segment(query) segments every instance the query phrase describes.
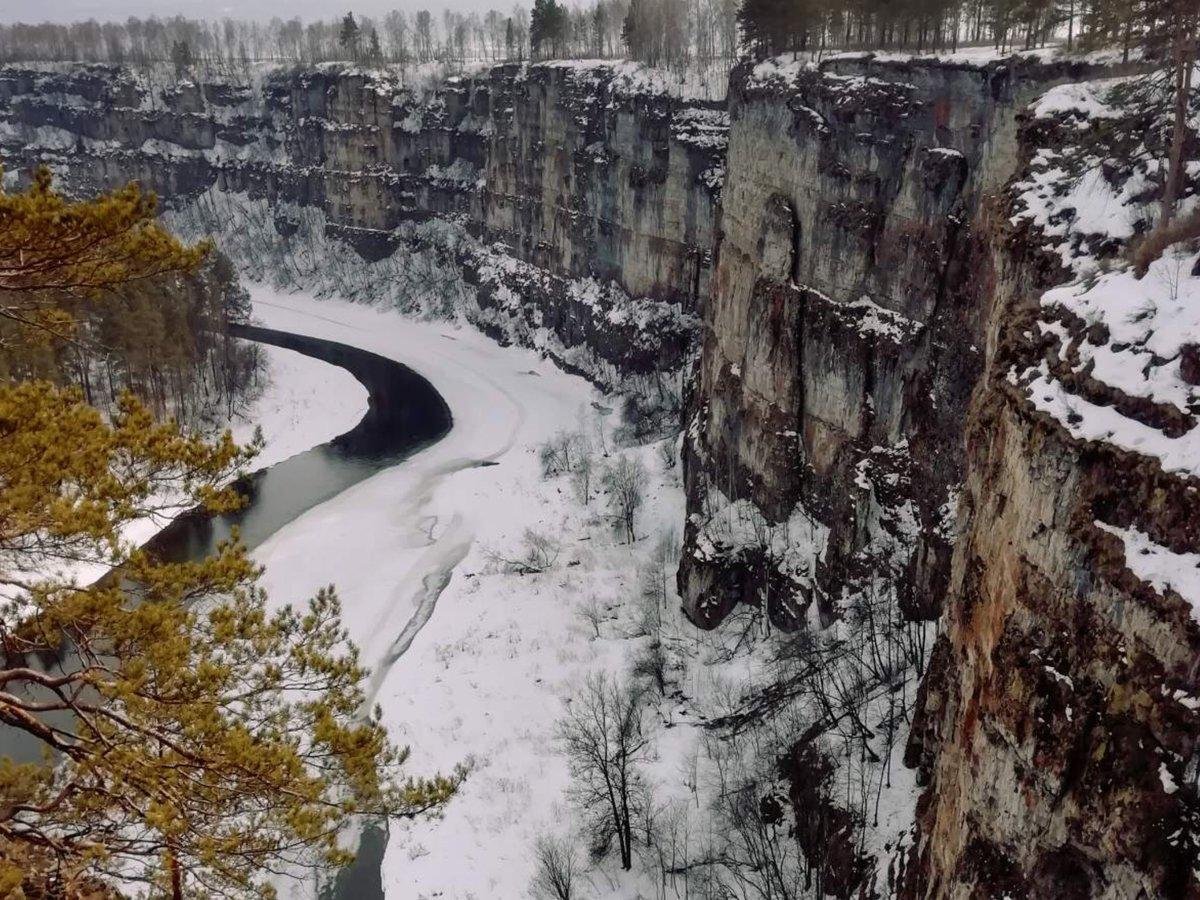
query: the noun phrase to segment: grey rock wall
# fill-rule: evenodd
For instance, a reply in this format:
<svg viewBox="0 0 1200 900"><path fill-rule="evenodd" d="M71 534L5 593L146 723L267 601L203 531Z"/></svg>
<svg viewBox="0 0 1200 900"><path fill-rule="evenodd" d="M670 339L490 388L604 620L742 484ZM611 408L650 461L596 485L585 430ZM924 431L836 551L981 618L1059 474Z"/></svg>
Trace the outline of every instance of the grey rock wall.
<svg viewBox="0 0 1200 900"><path fill-rule="evenodd" d="M469 254L460 259L478 283L482 307L495 307L496 292L526 291L532 296L524 322L495 329L498 336L536 329L543 323L556 330L556 341L601 365L643 376L666 374L679 377L695 344L694 312L711 271L727 126L722 104L676 100L619 80L613 65L501 65L476 77L448 79L432 92L414 93L388 72L333 66L271 72L252 85L233 82L151 84L145 76L115 67L0 68L0 154L10 170L27 173L35 164L51 164L69 190L82 195L136 179L177 208L214 189L279 204L316 208L324 214L326 231L371 261L397 252L400 225L439 217L464 227L484 245L536 268L532 281L522 268L520 284L492 266L493 281L479 276L480 260ZM609 337L571 294L572 279L614 285L634 303L659 303L650 318L665 326L654 347L637 346L616 326ZM289 221L277 221L281 241L289 237Z"/></svg>
<svg viewBox="0 0 1200 900"><path fill-rule="evenodd" d="M892 568L900 601L911 618L934 618L941 609L952 546L955 491L964 474L963 421L981 370L984 326L992 285L979 261L988 248L987 201L1017 167L1017 117L1024 104L1057 81L1082 77L1082 67L1010 61L981 67L930 62L884 63L868 58L836 58L817 69L743 65L732 73L728 172L722 199L722 232L712 290L702 298L703 344L690 405L686 465L690 510L679 582L687 614L701 625L717 624L737 602L767 603L778 624L792 628L805 619L830 622L844 593L885 566ZM801 519L816 537L801 548L807 560L768 558L765 565L746 566L746 537L714 532L713 523L738 500L753 503L769 526L794 530Z"/></svg>

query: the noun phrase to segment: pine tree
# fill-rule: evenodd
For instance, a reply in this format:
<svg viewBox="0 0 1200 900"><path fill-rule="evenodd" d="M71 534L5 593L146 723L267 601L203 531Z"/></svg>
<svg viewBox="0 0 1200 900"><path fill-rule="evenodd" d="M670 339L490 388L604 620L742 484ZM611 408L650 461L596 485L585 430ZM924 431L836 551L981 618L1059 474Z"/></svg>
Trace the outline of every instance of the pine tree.
<svg viewBox="0 0 1200 900"><path fill-rule="evenodd" d="M530 36L531 56L536 59L540 54L543 43L547 41L549 30L549 8L554 0L535 0L530 13Z"/></svg>
<svg viewBox="0 0 1200 900"><path fill-rule="evenodd" d="M778 54L795 47L794 39L801 26L806 9L804 0L744 0L738 12L738 22L745 40L761 58Z"/></svg>
<svg viewBox="0 0 1200 900"><path fill-rule="evenodd" d="M545 57L560 54L568 29L568 15L566 9L554 0L534 0L530 21L530 37L531 55Z"/></svg>
<svg viewBox="0 0 1200 900"><path fill-rule="evenodd" d="M303 610L268 611L256 568L236 539L205 560L178 564L161 563L120 538L124 525L167 508L196 502L218 512L236 508L241 499L228 485L256 449L236 447L228 433L213 443L185 434L174 421L159 422L130 394L108 419L84 402L79 391L32 381L0 384L0 724L42 745L58 759L20 764L0 757L0 892L9 897L42 890L39 873L53 872L64 896L80 896L108 876L174 897L264 892L267 872L300 861L345 862L336 838L349 815L412 816L445 802L457 779L401 780L405 752L391 745L377 717L363 715L365 672L342 627L336 593L325 589ZM41 172L29 192L0 195L0 293L4 315L34 335L70 322L74 311L55 301L108 302L113 294L161 272L193 272L208 248L183 246L152 219L153 200L130 188L84 203L68 203L51 191L48 176ZM121 575L89 585L57 572L79 560L113 565Z"/></svg>
<svg viewBox="0 0 1200 900"><path fill-rule="evenodd" d="M1191 134L1189 123L1189 109L1197 55L1197 34L1200 29L1200 4L1193 0L1162 0L1151 7L1163 25L1162 31L1152 31L1147 48L1150 54L1163 58L1168 79L1170 99L1171 137L1162 194L1159 225L1164 228L1173 218L1183 185L1185 163L1184 148Z"/></svg>
<svg viewBox="0 0 1200 900"><path fill-rule="evenodd" d="M183 78L192 65L193 61L191 50L189 44L185 41L179 40L172 43L172 60L177 78Z"/></svg>
<svg viewBox="0 0 1200 900"><path fill-rule="evenodd" d="M647 60L649 55L648 50L648 29L645 19L645 7L648 0L630 0L625 19L622 25L622 37L631 58L639 60Z"/></svg>
<svg viewBox="0 0 1200 900"><path fill-rule="evenodd" d="M607 27L607 10L602 0L594 6L591 18L592 40L596 57L604 57L604 37Z"/></svg>
<svg viewBox="0 0 1200 900"><path fill-rule="evenodd" d="M339 35L339 45L354 59L358 59L360 48L360 29L352 13L348 12L343 19Z"/></svg>
<svg viewBox="0 0 1200 900"><path fill-rule="evenodd" d="M119 286L146 281L167 274L194 270L211 248L206 242L187 249L156 222L156 199L132 185L86 203L70 203L51 188L51 172L43 168L36 172L30 190L19 193L0 192L0 317L55 337L69 337L73 310L81 302L95 299Z"/></svg>

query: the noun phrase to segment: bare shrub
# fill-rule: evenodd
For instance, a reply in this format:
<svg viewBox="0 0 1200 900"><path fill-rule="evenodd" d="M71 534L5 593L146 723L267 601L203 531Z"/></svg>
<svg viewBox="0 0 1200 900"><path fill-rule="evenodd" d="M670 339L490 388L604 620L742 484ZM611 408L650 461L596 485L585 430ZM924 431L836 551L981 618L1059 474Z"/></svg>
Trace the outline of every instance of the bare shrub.
<svg viewBox="0 0 1200 900"><path fill-rule="evenodd" d="M579 432L559 432L539 448L539 460L541 464L543 477L548 478L572 472L586 444L583 437Z"/></svg>
<svg viewBox="0 0 1200 900"><path fill-rule="evenodd" d="M660 444L659 451L659 456L665 470L669 471L674 469L678 462L678 442L675 436L665 440Z"/></svg>
<svg viewBox="0 0 1200 900"><path fill-rule="evenodd" d="M572 482L577 496L585 505L589 503L595 471L595 464L590 454L585 452L579 455L572 474Z"/></svg>
<svg viewBox="0 0 1200 900"><path fill-rule="evenodd" d="M621 423L617 428L614 437L619 444L627 446L646 442L659 431L659 422L655 409L644 400L633 396L627 398L622 408Z"/></svg>
<svg viewBox="0 0 1200 900"><path fill-rule="evenodd" d="M590 625L593 633L593 638L597 639L601 636L600 631L601 624L607 619L607 612L595 596L590 596L579 610L580 617Z"/></svg>
<svg viewBox="0 0 1200 900"><path fill-rule="evenodd" d="M583 863L573 842L568 838L556 838L542 835L537 841L535 848L535 855L537 870L533 883L533 891L535 896L549 900L570 900L578 896L575 886L583 867Z"/></svg>
<svg viewBox="0 0 1200 900"><path fill-rule="evenodd" d="M1131 242L1127 252L1127 256L1138 276L1144 276L1152 263L1161 257L1168 247L1176 243L1200 237L1200 208L1185 217L1173 219L1154 228L1139 239Z"/></svg>
<svg viewBox="0 0 1200 900"><path fill-rule="evenodd" d="M608 495L608 502L610 513L630 544L636 540L635 526L637 514L644 502L644 494L648 479L646 469L638 458L623 455L606 467L602 475L601 482Z"/></svg>
<svg viewBox="0 0 1200 900"><path fill-rule="evenodd" d="M633 659L632 674L634 678L648 682L660 697L665 695L667 688L669 663L662 641L656 637L645 644Z"/></svg>
<svg viewBox="0 0 1200 900"><path fill-rule="evenodd" d="M506 572L518 574L534 574L541 573L553 568L561 553L561 546L555 539L532 529L526 529L523 536L523 542L516 557L510 558L493 551L488 553L489 558L496 563Z"/></svg>
<svg viewBox="0 0 1200 900"><path fill-rule="evenodd" d="M626 446L645 444L664 437L677 434L682 413L682 401L681 384L674 378L660 378L655 385L648 386L644 393L627 397L622 406L620 424L615 428L613 437L616 444Z"/></svg>

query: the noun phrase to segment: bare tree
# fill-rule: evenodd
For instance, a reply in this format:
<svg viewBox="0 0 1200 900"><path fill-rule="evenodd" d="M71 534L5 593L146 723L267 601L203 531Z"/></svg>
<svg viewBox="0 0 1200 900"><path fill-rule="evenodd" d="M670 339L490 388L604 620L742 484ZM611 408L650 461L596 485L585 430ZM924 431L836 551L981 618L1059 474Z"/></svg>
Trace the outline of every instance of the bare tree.
<svg viewBox="0 0 1200 900"><path fill-rule="evenodd" d="M581 434L577 432L559 432L539 448L539 459L541 463L543 477L549 477L572 472L583 453L585 443Z"/></svg>
<svg viewBox="0 0 1200 900"><path fill-rule="evenodd" d="M410 25L405 12L398 10L390 10L383 19L383 29L386 37L387 51L392 59L403 64L409 61L409 47Z"/></svg>
<svg viewBox="0 0 1200 900"><path fill-rule="evenodd" d="M588 598L580 609L579 614L591 627L595 639L600 638L600 626L608 617L608 612L594 595Z"/></svg>
<svg viewBox="0 0 1200 900"><path fill-rule="evenodd" d="M433 58L433 22L431 13L427 10L422 9L417 11L415 15L415 41L418 61L427 62Z"/></svg>
<svg viewBox="0 0 1200 900"><path fill-rule="evenodd" d="M720 739L713 737L707 740L715 831L721 838L710 851L716 879L728 896L766 900L798 900L802 897L823 895L822 891L810 892L812 887L809 870L792 827L792 814L787 801L774 787L778 742L756 731L738 738Z"/></svg>
<svg viewBox="0 0 1200 900"><path fill-rule="evenodd" d="M623 455L605 468L601 479L604 488L607 492L609 508L615 520L624 532L629 543L636 541L635 527L637 514L644 502L644 494L648 479L646 469L640 460L634 457Z"/></svg>
<svg viewBox="0 0 1200 900"><path fill-rule="evenodd" d="M649 797L640 770L649 742L643 726L644 691L635 684L623 684L602 673L594 673L588 677L582 689L571 701L568 716L559 723L558 738L570 764L573 780L568 794L589 817L594 855L603 856L615 836L619 847L622 869L632 868L633 824L638 819Z"/></svg>
<svg viewBox="0 0 1200 900"><path fill-rule="evenodd" d="M589 503L594 472L595 464L590 454L586 453L581 453L576 463L572 477L572 481L578 496L586 506Z"/></svg>
<svg viewBox="0 0 1200 900"><path fill-rule="evenodd" d="M575 884L582 868L582 863L574 843L568 838L556 838L542 835L537 841L535 851L537 870L533 883L533 891L536 896L553 900L571 900L578 895L575 889Z"/></svg>
<svg viewBox="0 0 1200 900"><path fill-rule="evenodd" d="M640 571L640 588L637 600L637 636L650 636L656 639L661 637L663 614L671 602L671 584L680 559L677 535L674 529L669 529L660 536L647 563Z"/></svg>

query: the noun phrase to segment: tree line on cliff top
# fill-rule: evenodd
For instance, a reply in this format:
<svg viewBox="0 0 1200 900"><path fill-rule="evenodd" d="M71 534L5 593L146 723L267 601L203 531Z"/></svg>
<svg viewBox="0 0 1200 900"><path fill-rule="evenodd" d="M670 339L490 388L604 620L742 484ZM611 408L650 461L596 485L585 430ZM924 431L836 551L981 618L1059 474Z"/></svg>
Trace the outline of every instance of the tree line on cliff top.
<svg viewBox="0 0 1200 900"><path fill-rule="evenodd" d="M477 12L393 10L377 19L348 13L327 20L273 19L268 22L153 17L123 21L0 25L0 60L81 60L136 64L172 63L181 75L195 64L221 65L252 60L338 60L415 65L439 62L453 68L470 62L562 58L629 57L654 64L683 65L698 61L733 58L747 52L757 56L845 49L951 50L964 45L992 46L1000 50L1030 49L1051 42L1064 42L1068 48L1120 47L1127 56L1142 46L1159 44L1188 5L1186 0L601 0L569 5L559 0L534 0L533 5Z"/></svg>
<svg viewBox="0 0 1200 900"><path fill-rule="evenodd" d="M744 0L737 16L747 47L761 57L792 51L812 51L826 48L861 49L952 50L966 44L992 46L999 50L1028 50L1060 42L1068 49L1120 48L1126 60L1136 48L1152 53L1163 50L1177 33L1186 32L1198 6L1193 0Z"/></svg>

